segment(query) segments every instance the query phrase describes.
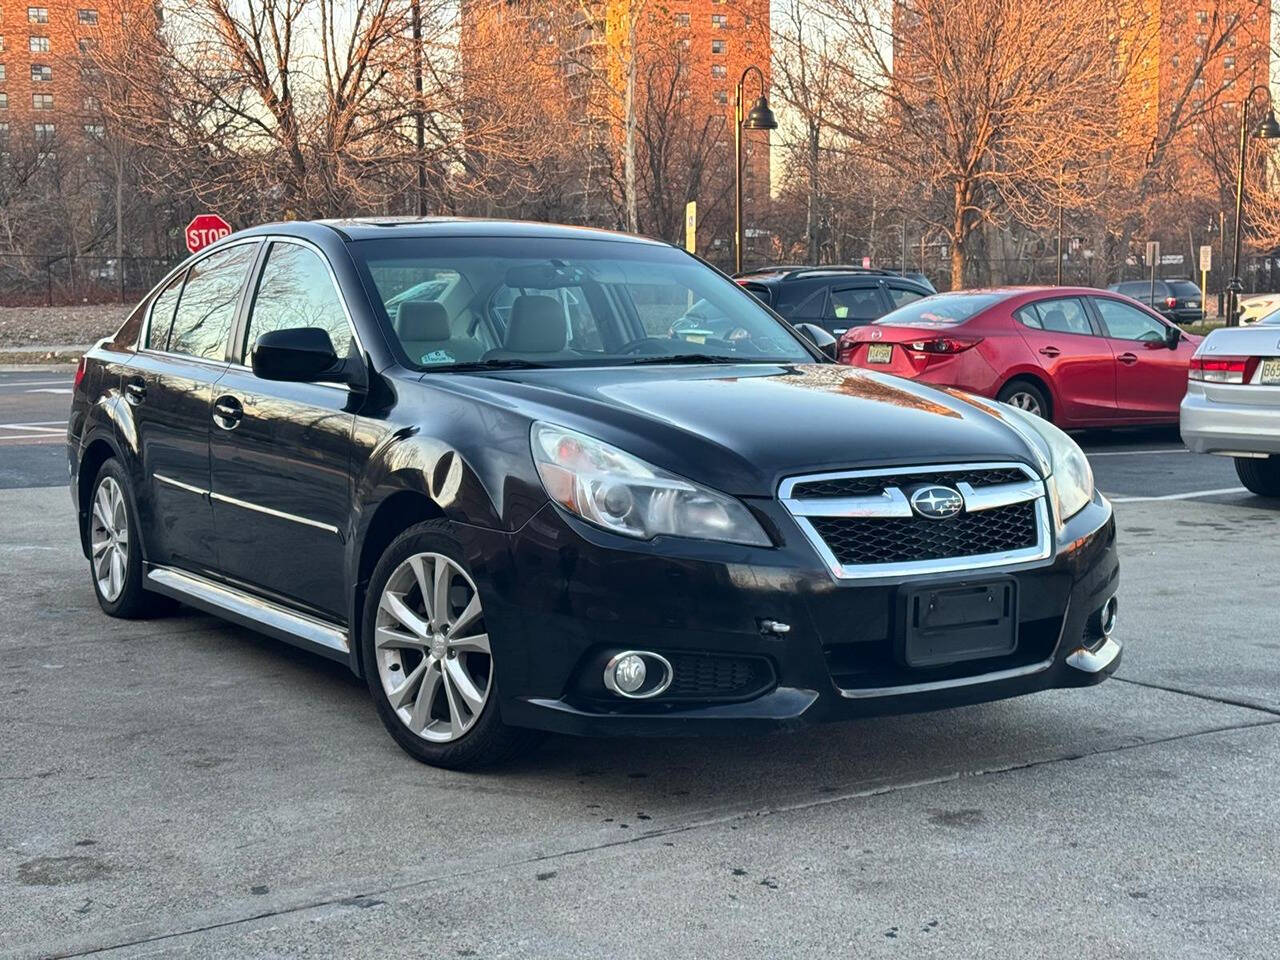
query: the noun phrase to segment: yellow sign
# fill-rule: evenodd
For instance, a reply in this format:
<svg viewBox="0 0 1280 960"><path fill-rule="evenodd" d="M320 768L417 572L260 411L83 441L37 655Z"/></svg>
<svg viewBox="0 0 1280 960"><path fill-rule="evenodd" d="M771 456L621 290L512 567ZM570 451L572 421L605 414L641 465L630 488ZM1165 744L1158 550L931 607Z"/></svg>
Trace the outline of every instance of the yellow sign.
<svg viewBox="0 0 1280 960"><path fill-rule="evenodd" d="M697 201L690 201L686 204L685 219L685 246L687 251L696 254Z"/></svg>

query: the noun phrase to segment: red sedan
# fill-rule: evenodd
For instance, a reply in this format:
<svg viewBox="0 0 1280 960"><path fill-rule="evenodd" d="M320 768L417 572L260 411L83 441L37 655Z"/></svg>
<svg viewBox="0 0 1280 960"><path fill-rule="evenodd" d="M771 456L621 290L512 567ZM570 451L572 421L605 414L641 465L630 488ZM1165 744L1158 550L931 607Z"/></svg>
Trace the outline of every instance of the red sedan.
<svg viewBox="0 0 1280 960"><path fill-rule="evenodd" d="M1099 289L1066 287L1032 288L1020 287L939 294L905 305L871 324L850 329L839 339L839 361L931 384L951 386L1004 401L1047 418L1064 427L1092 427L1135 424L1176 423L1186 386L1189 362L1201 338L1186 333L1134 300Z"/></svg>

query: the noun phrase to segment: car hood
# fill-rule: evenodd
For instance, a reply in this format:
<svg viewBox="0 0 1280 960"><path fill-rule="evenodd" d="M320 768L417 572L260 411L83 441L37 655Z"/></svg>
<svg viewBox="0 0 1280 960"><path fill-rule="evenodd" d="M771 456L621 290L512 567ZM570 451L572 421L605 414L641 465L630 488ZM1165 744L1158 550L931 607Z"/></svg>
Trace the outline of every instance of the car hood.
<svg viewBox="0 0 1280 960"><path fill-rule="evenodd" d="M672 472L739 496L773 496L781 479L803 473L871 467L1013 460L1034 466L1036 460L1025 439L1004 421L998 404L987 399L929 387L879 373L829 364L795 365L718 365L560 368L482 374L428 375L422 379L526 415L593 435Z"/></svg>

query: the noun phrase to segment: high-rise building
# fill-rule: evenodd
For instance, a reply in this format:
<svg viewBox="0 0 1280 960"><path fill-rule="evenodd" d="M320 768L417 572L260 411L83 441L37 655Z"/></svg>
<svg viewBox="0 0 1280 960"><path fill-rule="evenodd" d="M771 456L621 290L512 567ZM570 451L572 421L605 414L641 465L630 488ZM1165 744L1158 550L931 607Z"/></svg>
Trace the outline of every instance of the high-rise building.
<svg viewBox="0 0 1280 960"><path fill-rule="evenodd" d="M76 151L86 141L100 141L105 134L101 107L102 53L142 29L154 29L161 15L153 0L0 0L0 149L5 152L29 149L51 153L61 149Z"/></svg>
<svg viewBox="0 0 1280 960"><path fill-rule="evenodd" d="M732 197L732 161L735 88L745 69L752 64L762 70L767 93L771 57L769 0L576 0L464 0L462 11L463 75L467 76L466 58L489 56L482 38L492 36L495 23L521 21L558 46L560 67L572 117L586 146L607 147L616 158L625 135L625 96L628 75L636 77L634 112L651 123L654 98L680 112L688 127L681 135L705 137L729 174L707 188ZM748 131L744 141L744 201L748 214L768 199L771 151L767 132ZM574 218L600 220L599 200L589 202L605 175L583 188L584 202L574 205ZM747 110L761 91L758 78L750 78L743 93Z"/></svg>
<svg viewBox="0 0 1280 960"><path fill-rule="evenodd" d="M1122 52L1127 78L1122 107L1127 135L1148 144L1172 128L1181 132L1174 138L1179 148L1193 146L1195 136L1238 124L1241 101L1258 84L1268 88L1270 61L1270 3L1266 0L1130 0L1122 24ZM1189 150L1178 151L1193 167L1197 164ZM1256 114L1264 99L1260 94L1252 103Z"/></svg>

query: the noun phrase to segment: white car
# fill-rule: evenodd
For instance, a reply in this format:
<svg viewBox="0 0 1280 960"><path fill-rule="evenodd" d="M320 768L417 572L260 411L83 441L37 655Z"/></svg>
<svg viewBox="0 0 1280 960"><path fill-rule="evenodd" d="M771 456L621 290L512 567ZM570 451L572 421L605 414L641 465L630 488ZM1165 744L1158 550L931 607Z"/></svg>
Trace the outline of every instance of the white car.
<svg viewBox="0 0 1280 960"><path fill-rule="evenodd" d="M1239 305L1240 324L1243 326L1255 324L1274 311L1280 309L1280 293L1268 293L1242 298Z"/></svg>
<svg viewBox="0 0 1280 960"><path fill-rule="evenodd" d="M1280 497L1280 309L1248 327L1220 328L1207 335L1190 361L1187 392L1180 407L1181 437L1192 452L1234 457L1240 481L1255 494Z"/></svg>

